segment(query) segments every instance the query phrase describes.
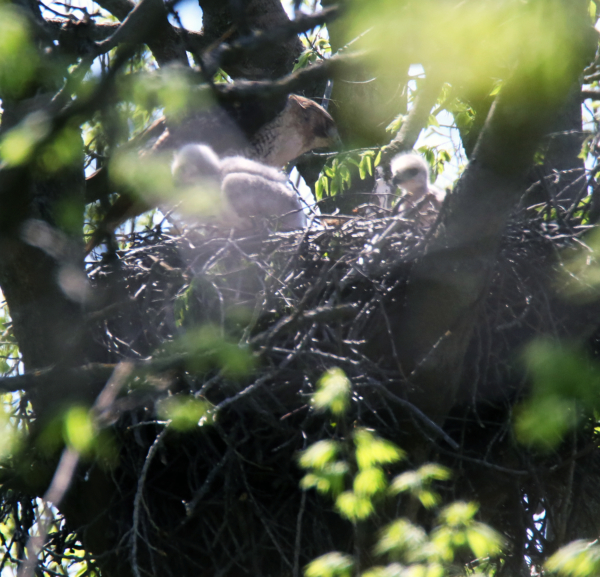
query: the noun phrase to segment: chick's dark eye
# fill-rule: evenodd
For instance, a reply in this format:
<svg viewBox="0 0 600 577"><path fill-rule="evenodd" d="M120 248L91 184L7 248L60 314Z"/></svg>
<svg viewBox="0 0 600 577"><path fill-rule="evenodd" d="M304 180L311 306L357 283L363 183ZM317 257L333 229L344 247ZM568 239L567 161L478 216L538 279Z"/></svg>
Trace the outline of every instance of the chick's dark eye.
<svg viewBox="0 0 600 577"><path fill-rule="evenodd" d="M409 169L404 172L405 178L412 178L417 175L418 171L418 169L414 168L410 169Z"/></svg>

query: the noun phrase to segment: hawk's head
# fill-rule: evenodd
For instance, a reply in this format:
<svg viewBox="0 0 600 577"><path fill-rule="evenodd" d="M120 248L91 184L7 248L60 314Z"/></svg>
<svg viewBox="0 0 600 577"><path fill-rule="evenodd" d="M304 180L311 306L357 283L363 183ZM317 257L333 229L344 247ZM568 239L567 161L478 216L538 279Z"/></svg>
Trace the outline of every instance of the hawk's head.
<svg viewBox="0 0 600 577"><path fill-rule="evenodd" d="M302 153L306 152L315 148L320 148L329 146L339 139L339 135L332 117L324 108L313 101L307 98L292 94L288 97L288 102L283 113L284 115L288 109L290 114L294 117L297 129L304 136L304 145L305 149Z"/></svg>
<svg viewBox="0 0 600 577"><path fill-rule="evenodd" d="M269 165L280 167L285 165L292 160L311 150L332 145L339 137L334 120L324 108L308 98L292 94L288 96L286 105L280 114L258 131L252 141L251 155Z"/></svg>

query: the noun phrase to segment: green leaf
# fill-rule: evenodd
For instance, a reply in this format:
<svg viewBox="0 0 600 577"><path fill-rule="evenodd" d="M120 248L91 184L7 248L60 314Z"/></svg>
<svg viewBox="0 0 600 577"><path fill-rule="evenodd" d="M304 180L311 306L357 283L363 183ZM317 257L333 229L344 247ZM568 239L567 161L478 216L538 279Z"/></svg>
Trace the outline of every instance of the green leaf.
<svg viewBox="0 0 600 577"><path fill-rule="evenodd" d="M377 153L377 154L374 161L374 165L375 167L379 166L379 165L381 161L381 155L382 153L381 148Z"/></svg>
<svg viewBox="0 0 600 577"><path fill-rule="evenodd" d="M479 507L475 503L469 502L457 501L444 508L440 513L439 518L442 524L451 527L460 527L465 526L471 522Z"/></svg>
<svg viewBox="0 0 600 577"><path fill-rule="evenodd" d="M65 413L63 424L63 434L66 444L80 453L85 454L90 453L93 447L96 433L95 429L88 410L82 406L73 406Z"/></svg>
<svg viewBox="0 0 600 577"><path fill-rule="evenodd" d="M340 171L336 171L332 179L331 184L331 196L335 196L340 192L342 191L342 184L339 172Z"/></svg>
<svg viewBox="0 0 600 577"><path fill-rule="evenodd" d="M441 501L440 495L432 491L426 490L421 490L416 492L416 497L426 509L431 509L437 506Z"/></svg>
<svg viewBox="0 0 600 577"><path fill-rule="evenodd" d="M363 180L365 179L368 171L367 166L368 156L363 156L361 159L359 165L358 163L359 175L360 179Z"/></svg>
<svg viewBox="0 0 600 577"><path fill-rule="evenodd" d="M575 402L556 395L548 395L530 400L516 407L514 411L515 421L514 425L516 438L522 443L534 445L540 451L549 451L561 443L567 432L575 427L582 415L578 410Z"/></svg>
<svg viewBox="0 0 600 577"><path fill-rule="evenodd" d="M371 497L385 490L387 486L387 480L383 471L379 468L375 467L359 471L354 480L353 489L356 494L362 496Z"/></svg>
<svg viewBox="0 0 600 577"><path fill-rule="evenodd" d="M428 126L432 126L440 128L439 127L439 123L437 119L434 115L430 115L428 121Z"/></svg>
<svg viewBox="0 0 600 577"><path fill-rule="evenodd" d="M351 173L346 163L340 166L339 172L340 176L342 185L342 190L351 187Z"/></svg>
<svg viewBox="0 0 600 577"><path fill-rule="evenodd" d="M374 513L374 508L372 500L366 497L358 495L351 491L345 491L337 497L335 506L340 514L353 522L366 519Z"/></svg>
<svg viewBox="0 0 600 577"><path fill-rule="evenodd" d="M0 7L0 85L4 97L18 98L27 88L37 71L39 63L39 57L31 37L29 23L26 17L16 8L2 3Z"/></svg>
<svg viewBox="0 0 600 577"><path fill-rule="evenodd" d="M208 324L189 331L171 343L166 348L166 354L185 354L188 367L195 372L206 371L215 368L220 369L226 377L233 379L241 378L251 373L255 364L255 359L251 352L248 348L229 341L222 333L218 327Z"/></svg>
<svg viewBox="0 0 600 577"><path fill-rule="evenodd" d="M0 159L5 162L8 166L15 166L27 162L30 158L36 145L49 134L50 129L50 125L48 116L41 112L36 112L29 115L19 124L5 133L0 140Z"/></svg>
<svg viewBox="0 0 600 577"><path fill-rule="evenodd" d="M340 449L340 446L338 442L330 440L322 440L313 444L299 454L298 461L301 467L307 469L312 468L321 469L326 465L332 462L337 456Z"/></svg>
<svg viewBox="0 0 600 577"><path fill-rule="evenodd" d="M395 133L397 133L400 129L406 118L406 116L402 114L400 114L394 118L388 125L386 128L386 132Z"/></svg>
<svg viewBox="0 0 600 577"><path fill-rule="evenodd" d="M407 556L413 559L417 557L422 548L427 542L427 536L425 532L422 528L415 525L406 519L402 518L396 520L389 524L381 531L375 547L375 553L379 555L388 554L394 554L394 558L402 558Z"/></svg>
<svg viewBox="0 0 600 577"><path fill-rule="evenodd" d="M588 542L590 541L577 540L561 548L548 559L545 566L548 571L554 572L564 576L573 577L592 577L600 574L600 546L596 541Z"/></svg>
<svg viewBox="0 0 600 577"><path fill-rule="evenodd" d="M356 430L354 437L356 448L356 458L358 466L360 470L366 470L378 465L389 464L397 462L401 460L405 457L405 453L393 443L382 439L367 429L361 428Z"/></svg>
<svg viewBox="0 0 600 577"><path fill-rule="evenodd" d="M349 405L351 388L351 383L342 370L338 368L332 368L325 373L317 383L317 390L312 398L313 406L318 410L329 410L335 415L341 415L345 413Z"/></svg>
<svg viewBox="0 0 600 577"><path fill-rule="evenodd" d="M477 558L493 557L501 553L504 542L504 538L490 527L482 523L474 523L471 527L467 529L466 534L467 542L471 550Z"/></svg>
<svg viewBox="0 0 600 577"><path fill-rule="evenodd" d="M170 425L174 430L185 431L207 424L212 423L212 416L209 412L211 404L205 401L186 395L176 395L163 400L157 404L157 413L161 419L172 421Z"/></svg>
<svg viewBox="0 0 600 577"><path fill-rule="evenodd" d="M352 557L338 552L331 552L314 560L306 566L304 573L306 577L351 577L354 566L354 561Z"/></svg>
<svg viewBox="0 0 600 577"><path fill-rule="evenodd" d="M348 464L342 461L337 461L326 465L304 476L300 484L303 490L314 488L321 494L329 494L335 498L344 490L344 482L349 470Z"/></svg>
<svg viewBox="0 0 600 577"><path fill-rule="evenodd" d="M294 72L299 69L306 67L309 63L309 57L311 52L310 50L306 50L299 56L293 68L293 72Z"/></svg>
<svg viewBox="0 0 600 577"><path fill-rule="evenodd" d="M316 199L321 200L328 195L329 191L329 181L328 177L323 173L319 178L316 184L315 191Z"/></svg>
<svg viewBox="0 0 600 577"><path fill-rule="evenodd" d="M447 468L441 465L434 463L430 463L420 467L418 470L418 473L422 481L431 480L444 481L450 479L451 475L451 471Z"/></svg>

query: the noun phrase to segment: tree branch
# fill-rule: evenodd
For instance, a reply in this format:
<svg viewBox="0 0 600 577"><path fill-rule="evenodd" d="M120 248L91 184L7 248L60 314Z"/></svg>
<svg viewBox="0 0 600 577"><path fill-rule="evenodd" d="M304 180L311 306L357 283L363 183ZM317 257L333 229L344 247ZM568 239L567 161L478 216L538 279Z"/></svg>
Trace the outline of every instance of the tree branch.
<svg viewBox="0 0 600 577"><path fill-rule="evenodd" d="M119 34L119 40L124 36L130 36L125 38L128 42L142 41L146 42L156 61L162 66L174 62L178 62L188 67L188 62L180 35L177 34L169 22L166 8L162 0L143 0L137 5L129 0L99 0L98 4L122 21L122 26L128 19L130 23L130 30L126 35L115 31L114 35Z"/></svg>
<svg viewBox="0 0 600 577"><path fill-rule="evenodd" d="M259 50L266 49L278 46L301 33L306 32L320 25L330 22L339 16L340 10L334 6L311 15L303 15L282 25L273 28L269 30L258 30L229 44L225 43L221 44L211 52L205 56L209 76L221 67L225 68L229 65L234 63L241 58Z"/></svg>
<svg viewBox="0 0 600 577"><path fill-rule="evenodd" d="M442 85L442 80L440 76L436 74L432 74L427 76L426 80L422 88L419 92L412 108L408 116L395 137L387 146L383 147L381 155L381 165L387 165L393 156L401 152L411 150L414 146L422 129L427 125L428 118L440 92Z"/></svg>
<svg viewBox="0 0 600 577"><path fill-rule="evenodd" d="M478 312L478 306L489 285L499 242L507 219L524 190L525 175L532 164L540 141L563 105L573 84L595 51L595 35L585 33L590 27L585 1L557 3L564 11L564 17L554 20L552 27L546 22L543 29L554 40L539 39L539 53L531 57L505 84L491 110L473 153L472 159L452 194L446 199L438 226L427 245L425 254L414 263L405 296L392 296L386 305L389 317L396 319L394 348L399 354L402 371L410 375L416 391L411 399L429 415L442 420L454 403L464 356ZM383 353L375 342L371 347L372 358L380 358ZM548 75L549 63L561 74ZM573 42L573 34L579 39Z"/></svg>

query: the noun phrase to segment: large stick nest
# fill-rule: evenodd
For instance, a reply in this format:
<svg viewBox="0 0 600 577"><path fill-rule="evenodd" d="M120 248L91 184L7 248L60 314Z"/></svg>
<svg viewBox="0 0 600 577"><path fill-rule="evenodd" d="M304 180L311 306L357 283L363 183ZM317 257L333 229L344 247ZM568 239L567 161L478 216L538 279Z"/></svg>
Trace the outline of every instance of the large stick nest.
<svg viewBox="0 0 600 577"><path fill-rule="evenodd" d="M533 336L549 333L565 320L553 312L561 251L577 244L587 228L573 222L550 220L547 213L523 212L514 216L503 239L488 298L481 304L478 323L465 365L463 394L444 431L396 392L409 384L397 367L375 363L362 352L369 338L388 338L394 326L373 325L374 315L384 309L387 298L400 298L414 261L426 246L429 230L411 221L379 214L369 218L349 218L334 226L281 234L258 234L243 238L211 228L176 232L157 229L128 236L131 247L90 265L89 275L104 299L95 338L106 362L184 354L184 362L156 378L145 376L154 388L151 396L132 393L113 429L120 447L119 466L111 471L93 470L99 484L110 487L112 498L94 525L69 529L107 532L107 548L120 550L105 566L120 575L130 563L135 573L174 575L195 571L225 574L298 575L307 561L330 550L352 550L353 529L334 515L327 500L297 487L302 474L294 461L298 452L318 439L343 435L343 428L311 409L310 398L318 379L331 367L341 367L352 381L354 403L345 421L352 426L368 426L410 451L432 448L429 455L458 471L451 496L481 499L484 514L513 539L516 556L539 556L544 531L535 515L542 503L549 511L551 497L561 498L562 453L538 459L511 443L509 415L511 406L522 396L526 379L514 353ZM167 397L204 399L214 407L216 422L180 433L167 428L156 407ZM255 367L237 376L228 366L222 337L250 351ZM598 476L594 464L575 472L582 502ZM187 346L208 324L215 345Z"/></svg>

